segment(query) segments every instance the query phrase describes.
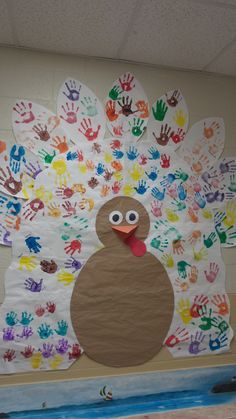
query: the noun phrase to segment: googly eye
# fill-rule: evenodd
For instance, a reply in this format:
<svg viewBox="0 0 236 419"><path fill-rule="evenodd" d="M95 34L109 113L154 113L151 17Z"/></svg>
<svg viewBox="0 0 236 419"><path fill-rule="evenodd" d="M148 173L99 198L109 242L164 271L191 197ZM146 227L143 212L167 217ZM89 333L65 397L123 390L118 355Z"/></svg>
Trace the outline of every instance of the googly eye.
<svg viewBox="0 0 236 419"><path fill-rule="evenodd" d="M113 225L117 225L121 223L123 219L123 216L121 212L119 211L112 211L109 215L109 219L110 223L115 224Z"/></svg>
<svg viewBox="0 0 236 419"><path fill-rule="evenodd" d="M138 222L139 218L139 214L134 210L131 210L126 213L126 219L127 223L132 224L134 224Z"/></svg>

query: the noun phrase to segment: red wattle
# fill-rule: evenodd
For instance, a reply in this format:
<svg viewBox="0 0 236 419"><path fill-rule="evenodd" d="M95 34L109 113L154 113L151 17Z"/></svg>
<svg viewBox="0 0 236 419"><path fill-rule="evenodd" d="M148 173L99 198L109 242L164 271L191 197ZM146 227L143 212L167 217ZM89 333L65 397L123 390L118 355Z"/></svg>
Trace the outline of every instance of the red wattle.
<svg viewBox="0 0 236 419"><path fill-rule="evenodd" d="M145 243L138 239L135 235L132 235L126 239L125 242L130 248L134 256L140 257L144 255L146 252L147 251Z"/></svg>

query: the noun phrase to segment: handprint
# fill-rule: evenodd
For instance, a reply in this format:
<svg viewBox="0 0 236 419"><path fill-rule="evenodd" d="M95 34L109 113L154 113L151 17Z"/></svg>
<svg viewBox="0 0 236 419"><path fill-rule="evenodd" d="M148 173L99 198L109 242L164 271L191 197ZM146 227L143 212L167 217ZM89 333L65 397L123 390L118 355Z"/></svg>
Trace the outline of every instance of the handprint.
<svg viewBox="0 0 236 419"><path fill-rule="evenodd" d="M76 272L81 269L82 265L80 261L75 259L74 257L70 257L65 263L65 268L68 269L72 269L72 273L74 274Z"/></svg>
<svg viewBox="0 0 236 419"><path fill-rule="evenodd" d="M64 113L64 115L60 115L60 117L68 123L71 124L73 124L77 122L77 114L79 110L79 106L75 106L74 102L70 103L66 102L65 107L63 104L61 108Z"/></svg>
<svg viewBox="0 0 236 419"><path fill-rule="evenodd" d="M81 241L77 239L75 239L70 242L66 242L65 250L66 254L71 254L69 255L73 256L75 252L81 253Z"/></svg>
<svg viewBox="0 0 236 419"><path fill-rule="evenodd" d="M172 199L174 200L170 203L175 206L175 211L184 211L182 210L186 209L186 204L184 202L180 201L176 200L178 199Z"/></svg>
<svg viewBox="0 0 236 419"><path fill-rule="evenodd" d="M109 120L110 121L114 121L118 118L119 114L117 113L116 112L116 105L114 101L110 100L106 103L106 114Z"/></svg>
<svg viewBox="0 0 236 419"><path fill-rule="evenodd" d="M41 157L45 164L51 164L53 160L56 155L56 151L54 149L52 153L53 154L49 154L46 150L43 149L38 151L39 156Z"/></svg>
<svg viewBox="0 0 236 419"><path fill-rule="evenodd" d="M66 286L70 285L73 281L74 283L75 278L73 274L69 273L64 270L61 270L57 275L57 277L58 281L63 283Z"/></svg>
<svg viewBox="0 0 236 419"><path fill-rule="evenodd" d="M19 123L23 123L27 124L31 122L35 119L35 117L31 109L32 109L32 103L24 103L23 101L19 103L16 103L15 107L13 107L13 109L19 116L20 120L15 120L14 122L18 124Z"/></svg>
<svg viewBox="0 0 236 419"><path fill-rule="evenodd" d="M88 186L92 189L95 189L99 184L98 180L94 177L91 177L88 182Z"/></svg>
<svg viewBox="0 0 236 419"><path fill-rule="evenodd" d="M37 264L35 261L36 261L36 258L33 256L21 256L19 260L19 270L21 270L25 269L29 271L31 271L36 268Z"/></svg>
<svg viewBox="0 0 236 419"><path fill-rule="evenodd" d="M139 155L137 148L133 147L135 146L130 146L129 149L126 154L127 154L128 159L131 160L131 161L136 159Z"/></svg>
<svg viewBox="0 0 236 419"><path fill-rule="evenodd" d="M183 282L179 279L181 278L177 278L174 283L174 285L177 287L178 291L176 292L187 292L189 288L189 286L188 282Z"/></svg>
<svg viewBox="0 0 236 419"><path fill-rule="evenodd" d="M165 187L162 192L161 189L160 191L157 187L153 187L151 191L151 196L152 194L153 198L159 201L165 200L164 199L166 191Z"/></svg>
<svg viewBox="0 0 236 419"><path fill-rule="evenodd" d="M184 114L183 110L177 110L173 119L176 124L180 127L183 128L187 121L187 115Z"/></svg>
<svg viewBox="0 0 236 419"><path fill-rule="evenodd" d="M190 283L196 283L198 278L198 268L197 270L196 266L191 266L189 276L188 274L188 279Z"/></svg>
<svg viewBox="0 0 236 419"><path fill-rule="evenodd" d="M101 128L101 124L100 126L99 124L95 130L92 126L92 122L90 118L86 119L84 118L82 121L78 130L85 136L88 141L93 141L96 139L97 139L99 132Z"/></svg>
<svg viewBox="0 0 236 419"><path fill-rule="evenodd" d="M64 355L67 352L70 347L69 343L67 342L69 341L63 338L59 340L57 346L56 344L56 349L57 353L62 354L60 355Z"/></svg>
<svg viewBox="0 0 236 419"><path fill-rule="evenodd" d="M189 208L188 211L188 215L190 219L193 223L197 223L199 219L196 213L197 212L194 212L193 208Z"/></svg>
<svg viewBox="0 0 236 419"><path fill-rule="evenodd" d="M50 135L48 131L48 129L46 123L43 127L39 122L38 124L33 126L32 130L35 132L36 136L34 138L41 141L46 142L50 139Z"/></svg>
<svg viewBox="0 0 236 419"><path fill-rule="evenodd" d="M162 240L160 235L152 239L150 245L157 250L161 251L159 252L164 252L164 251L168 246L168 239L166 239Z"/></svg>
<svg viewBox="0 0 236 419"><path fill-rule="evenodd" d="M40 347L39 350L42 354L43 357L47 359L48 358L52 357L54 354L54 347L53 345L48 343L44 343L41 349Z"/></svg>
<svg viewBox="0 0 236 419"><path fill-rule="evenodd" d="M164 120L166 113L168 109L167 105L165 103L161 98L159 101L158 99L156 103L152 108L153 115L155 119L155 120L162 121Z"/></svg>
<svg viewBox="0 0 236 419"><path fill-rule="evenodd" d="M32 357L35 350L31 345L29 345L25 347L23 351L20 352L22 356L27 359Z"/></svg>
<svg viewBox="0 0 236 419"><path fill-rule="evenodd" d="M177 345L187 341L189 340L189 333L185 328L181 329L181 327L178 327L173 334L168 337L165 341L165 345L171 348L172 348Z"/></svg>
<svg viewBox="0 0 236 419"><path fill-rule="evenodd" d="M58 267L55 261L51 259L51 261L43 260L40 263L40 267L42 271L48 273L48 274L52 274L56 272L58 268Z"/></svg>
<svg viewBox="0 0 236 419"><path fill-rule="evenodd" d="M9 240L10 236L10 231L8 231L4 225L0 223L0 239L1 239L3 244L7 246L12 246L12 242L13 241Z"/></svg>
<svg viewBox="0 0 236 419"><path fill-rule="evenodd" d="M31 236L27 236L25 240L26 246L28 247L29 251L35 253L39 253L42 247L38 241L39 239L40 241L40 237Z"/></svg>
<svg viewBox="0 0 236 419"><path fill-rule="evenodd" d="M208 256L208 254L205 248L203 247L198 251L196 251L193 247L193 256L195 261L199 262L207 258Z"/></svg>
<svg viewBox="0 0 236 419"><path fill-rule="evenodd" d="M119 181L115 181L112 186L111 188L113 193L116 194L118 194L120 191L121 187L121 183Z"/></svg>
<svg viewBox="0 0 236 419"><path fill-rule="evenodd" d="M5 320L8 326L15 326L18 322L17 313L13 311L12 311L8 313L7 312Z"/></svg>
<svg viewBox="0 0 236 419"><path fill-rule="evenodd" d="M136 106L138 112L141 112L139 116L141 118L148 118L149 114L148 103L143 100L140 100L135 103L135 107Z"/></svg>
<svg viewBox="0 0 236 419"><path fill-rule="evenodd" d="M230 227L236 223L236 203L234 200L233 202L229 202L226 204L225 213L225 217L223 221L223 223L226 227Z"/></svg>
<svg viewBox="0 0 236 419"><path fill-rule="evenodd" d="M137 110L133 111L132 108L132 97L130 100L129 96L124 97L124 95L121 100L122 101L118 100L118 105L121 107L121 111L120 109L119 113L125 115L123 116L127 117L132 114L133 114L138 111Z"/></svg>
<svg viewBox="0 0 236 419"><path fill-rule="evenodd" d="M185 138L185 133L182 128L178 128L177 132L174 132L171 137L172 141L176 144L179 144L182 140L183 142L184 136Z"/></svg>
<svg viewBox="0 0 236 419"><path fill-rule="evenodd" d="M16 354L15 350L11 349L8 349L8 351L7 349L3 355L3 358L5 362L10 362L14 359L16 358Z"/></svg>
<svg viewBox="0 0 236 419"><path fill-rule="evenodd" d="M92 117L96 116L98 113L96 105L97 103L97 99L96 97L93 101L88 95L88 97L84 97L83 101L82 99L81 102L81 103L84 107L84 112L82 112L82 114L87 116Z"/></svg>
<svg viewBox="0 0 236 419"><path fill-rule="evenodd" d="M45 323L43 324L38 327L37 332L40 338L43 339L47 339L51 336L53 335L53 331L50 325L49 325Z"/></svg>
<svg viewBox="0 0 236 419"><path fill-rule="evenodd" d="M67 218L73 216L77 215L76 214L76 210L77 202L75 202L73 206L70 201L65 201L62 205L62 206L66 212L67 213L63 215L63 218Z"/></svg>
<svg viewBox="0 0 236 419"><path fill-rule="evenodd" d="M187 266L191 267L192 266L185 261L179 261L177 264L178 273L181 278L186 279L187 277Z"/></svg>
<svg viewBox="0 0 236 419"><path fill-rule="evenodd" d="M214 232L210 233L208 237L206 237L204 233L203 238L203 242L206 248L208 248L212 247L217 240L216 234L217 233Z"/></svg>
<svg viewBox="0 0 236 419"><path fill-rule="evenodd" d="M231 192L235 193L236 191L236 179L235 174L231 174L233 175L230 175L230 184L228 188Z"/></svg>
<svg viewBox="0 0 236 419"><path fill-rule="evenodd" d="M175 212L168 208L166 208L165 211L166 216L168 221L172 222L170 223L178 222L180 218L176 213L177 212Z"/></svg>
<svg viewBox="0 0 236 419"><path fill-rule="evenodd" d="M179 239L175 240L173 240L172 245L174 255L175 254L179 255L184 253L184 249L183 245L184 241Z"/></svg>
<svg viewBox="0 0 236 419"><path fill-rule="evenodd" d="M43 168L41 167L39 162L38 161L34 164L33 164L30 162L26 164L25 165L25 173L33 179L35 180L39 174L43 171Z"/></svg>
<svg viewBox="0 0 236 419"><path fill-rule="evenodd" d="M215 133L219 133L220 125L215 121L213 121L210 126L207 127L206 124L206 122L204 122L204 128L203 133L206 139L208 139L212 138L215 134Z"/></svg>
<svg viewBox="0 0 236 419"><path fill-rule="evenodd" d="M221 173L223 174L230 173L234 173L236 170L236 165L235 160L227 161L225 159L220 163L219 168Z"/></svg>
<svg viewBox="0 0 236 419"><path fill-rule="evenodd" d="M67 322L63 320L57 322L57 329L55 329L55 331L58 335L63 336L65 336L67 334L68 326Z"/></svg>
<svg viewBox="0 0 236 419"><path fill-rule="evenodd" d="M187 193L183 185L181 184L179 184L177 189L178 191L178 196L180 200L184 201L187 197Z"/></svg>
<svg viewBox="0 0 236 419"><path fill-rule="evenodd" d="M15 174L19 172L20 170L22 160L25 164L26 161L24 155L25 157L25 150L23 146L18 146L18 150L17 151L17 146L18 145L14 144L11 149L10 152L10 166L12 170Z"/></svg>
<svg viewBox="0 0 236 419"><path fill-rule="evenodd" d="M134 118L131 124L129 121L129 126L130 124L132 134L136 137L138 137L142 135L145 129L145 127L143 127L144 121L143 119L138 118Z"/></svg>
<svg viewBox="0 0 236 419"><path fill-rule="evenodd" d="M194 318L198 318L201 317L202 313L206 307L209 302L209 300L207 296L204 296L203 294L199 296L195 296L194 301L190 309L191 316Z"/></svg>
<svg viewBox="0 0 236 419"><path fill-rule="evenodd" d="M151 210L152 214L156 217L161 217L162 215L162 209L163 203L160 203L156 200L155 200L151 202Z"/></svg>
<svg viewBox="0 0 236 419"><path fill-rule="evenodd" d="M174 260L171 254L164 254L161 259L163 264L168 268L173 268L174 266Z"/></svg>
<svg viewBox="0 0 236 419"><path fill-rule="evenodd" d="M112 178L114 172L110 171L112 170L106 169L103 176L106 182L109 182Z"/></svg>
<svg viewBox="0 0 236 419"><path fill-rule="evenodd" d="M54 218L57 218L61 216L61 213L60 204L55 204L57 203L53 202L48 205L48 216L50 216Z"/></svg>
<svg viewBox="0 0 236 419"><path fill-rule="evenodd" d="M121 99L120 95L122 92L122 91L117 84L116 86L115 86L111 89L109 93L109 97L113 100L117 100Z"/></svg>
<svg viewBox="0 0 236 419"><path fill-rule="evenodd" d="M76 359L77 359L81 356L82 352L81 347L80 348L79 344L74 344L73 343L71 352L68 352L69 360Z"/></svg>
<svg viewBox="0 0 236 419"><path fill-rule="evenodd" d="M49 313L53 314L55 312L56 308L56 304L50 301L46 303L46 309L48 312Z"/></svg>
<svg viewBox="0 0 236 419"><path fill-rule="evenodd" d="M75 80L71 80L67 83L66 81L65 84L65 85L68 91L63 91L63 93L69 100L74 101L78 101L80 96L80 91L82 86L77 87L76 82Z"/></svg>
<svg viewBox="0 0 236 419"><path fill-rule="evenodd" d="M166 155L167 154L163 154L161 155L161 159L160 163L162 168L169 168L170 166L170 156Z"/></svg>
<svg viewBox="0 0 236 419"><path fill-rule="evenodd" d="M39 282L35 281L34 279L29 277L29 278L26 279L24 284L26 289L32 292L41 292L43 289L43 278L40 279Z"/></svg>
<svg viewBox="0 0 236 419"><path fill-rule="evenodd" d="M211 338L211 335L209 335L209 347L211 351L214 351L223 348L221 347L226 347L228 344L228 338L226 334L224 333L219 335L214 339Z"/></svg>
<svg viewBox="0 0 236 419"><path fill-rule="evenodd" d="M173 134L173 131L171 131L171 127L168 127L168 124L164 124L166 125L161 125L161 129L158 137L153 131L153 135L155 139L159 145L163 146L167 145L170 139Z"/></svg>
<svg viewBox="0 0 236 419"><path fill-rule="evenodd" d="M188 349L190 354L194 355L198 355L201 352L207 349L206 347L205 347L201 349L200 350L200 346L203 342L205 338L205 334L204 336L203 332L199 332L197 331L195 335L196 336L191 335L191 342Z"/></svg>
<svg viewBox="0 0 236 419"><path fill-rule="evenodd" d="M189 299L184 300L183 298L179 300L176 311L180 316L184 324L188 324L192 319L192 317L190 311L190 303Z"/></svg>
<svg viewBox="0 0 236 419"><path fill-rule="evenodd" d="M37 352L33 354L31 358L31 365L33 369L38 369L40 366L42 362L42 354L39 352Z"/></svg>
<svg viewBox="0 0 236 419"><path fill-rule="evenodd" d="M44 203L40 199L36 198L32 200L27 204L25 205L24 210L22 216L27 220L28 218L30 222L31 221L35 218L38 213L44 209Z"/></svg>
<svg viewBox="0 0 236 419"><path fill-rule="evenodd" d="M0 179L0 185L4 187L3 188L7 189L5 190L12 195L16 195L18 193L22 190L22 183L21 178L22 180L23 173L21 173L20 178L20 180L18 181L13 177L10 169L8 165L6 168L8 175L1 167L0 170L0 174L1 172Z"/></svg>
<svg viewBox="0 0 236 419"><path fill-rule="evenodd" d="M128 172L131 178L135 181L140 181L144 174L144 172L143 168L138 165L140 164L134 164L131 171L130 169Z"/></svg>
<svg viewBox="0 0 236 419"><path fill-rule="evenodd" d="M211 301L217 308L218 312L217 310L216 313L222 316L229 314L229 306L226 299L226 295L222 295L216 294L218 295L214 295Z"/></svg>
<svg viewBox="0 0 236 419"><path fill-rule="evenodd" d="M191 167L192 171L197 175L200 175L201 173L204 169L204 167L209 165L209 160L207 156L205 155L201 155L199 158L199 160L193 163Z"/></svg>
<svg viewBox="0 0 236 419"><path fill-rule="evenodd" d="M157 179L159 171L158 171L156 167L151 167L151 171L148 173L149 172L145 172L145 173L150 180L155 181Z"/></svg>
<svg viewBox="0 0 236 419"><path fill-rule="evenodd" d="M201 196L200 192L196 192L195 194L194 201L197 206L202 209L206 206L206 202L202 195Z"/></svg>
<svg viewBox="0 0 236 419"><path fill-rule="evenodd" d="M24 326L28 326L31 322L34 319L32 314L30 314L25 311L21 313L21 320L18 322L20 323Z"/></svg>
<svg viewBox="0 0 236 419"><path fill-rule="evenodd" d="M169 106L174 107L176 107L179 102L182 98L180 94L179 90L174 90L174 91L168 99L167 93L166 96L167 102Z"/></svg>
<svg viewBox="0 0 236 419"><path fill-rule="evenodd" d="M138 194L139 194L143 195L145 192L146 194L146 192L149 187L149 185L148 187L146 181L142 180L140 182L139 180L138 187L134 187L134 188Z"/></svg>
<svg viewBox="0 0 236 419"><path fill-rule="evenodd" d="M67 140L65 136L61 137L57 136L53 138L52 145L53 148L59 151L60 154L63 153L67 152L69 148L68 143L67 145Z"/></svg>
<svg viewBox="0 0 236 419"><path fill-rule="evenodd" d="M110 190L110 186L106 185L103 185L101 189L100 194L101 197L105 197L109 194Z"/></svg>
<svg viewBox="0 0 236 419"><path fill-rule="evenodd" d="M123 194L126 196L131 196L135 193L134 186L130 184L125 184L123 188Z"/></svg>
<svg viewBox="0 0 236 419"><path fill-rule="evenodd" d="M123 76L123 79L119 78L119 82L122 89L122 90L127 92L132 90L135 86L135 84L133 84L134 76L129 73L125 73Z"/></svg>

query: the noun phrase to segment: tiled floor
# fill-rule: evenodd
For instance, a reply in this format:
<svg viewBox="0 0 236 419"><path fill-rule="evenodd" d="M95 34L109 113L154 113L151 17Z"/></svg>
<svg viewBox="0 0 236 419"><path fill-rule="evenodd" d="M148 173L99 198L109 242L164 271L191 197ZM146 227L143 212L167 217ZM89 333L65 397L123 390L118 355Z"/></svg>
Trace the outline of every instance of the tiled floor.
<svg viewBox="0 0 236 419"><path fill-rule="evenodd" d="M137 419L236 419L236 404L231 404L231 405L203 408L190 409L180 410L174 412L158 413L146 415L133 416L128 418Z"/></svg>

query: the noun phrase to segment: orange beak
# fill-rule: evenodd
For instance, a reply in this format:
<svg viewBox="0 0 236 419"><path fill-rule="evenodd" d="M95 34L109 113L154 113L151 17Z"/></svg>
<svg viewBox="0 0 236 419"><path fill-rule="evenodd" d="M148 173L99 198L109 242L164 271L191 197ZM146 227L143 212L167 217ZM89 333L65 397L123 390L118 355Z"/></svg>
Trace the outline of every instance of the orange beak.
<svg viewBox="0 0 236 419"><path fill-rule="evenodd" d="M132 235L135 230L137 229L138 225L133 225L131 226L112 226L112 228L121 239L125 240Z"/></svg>

